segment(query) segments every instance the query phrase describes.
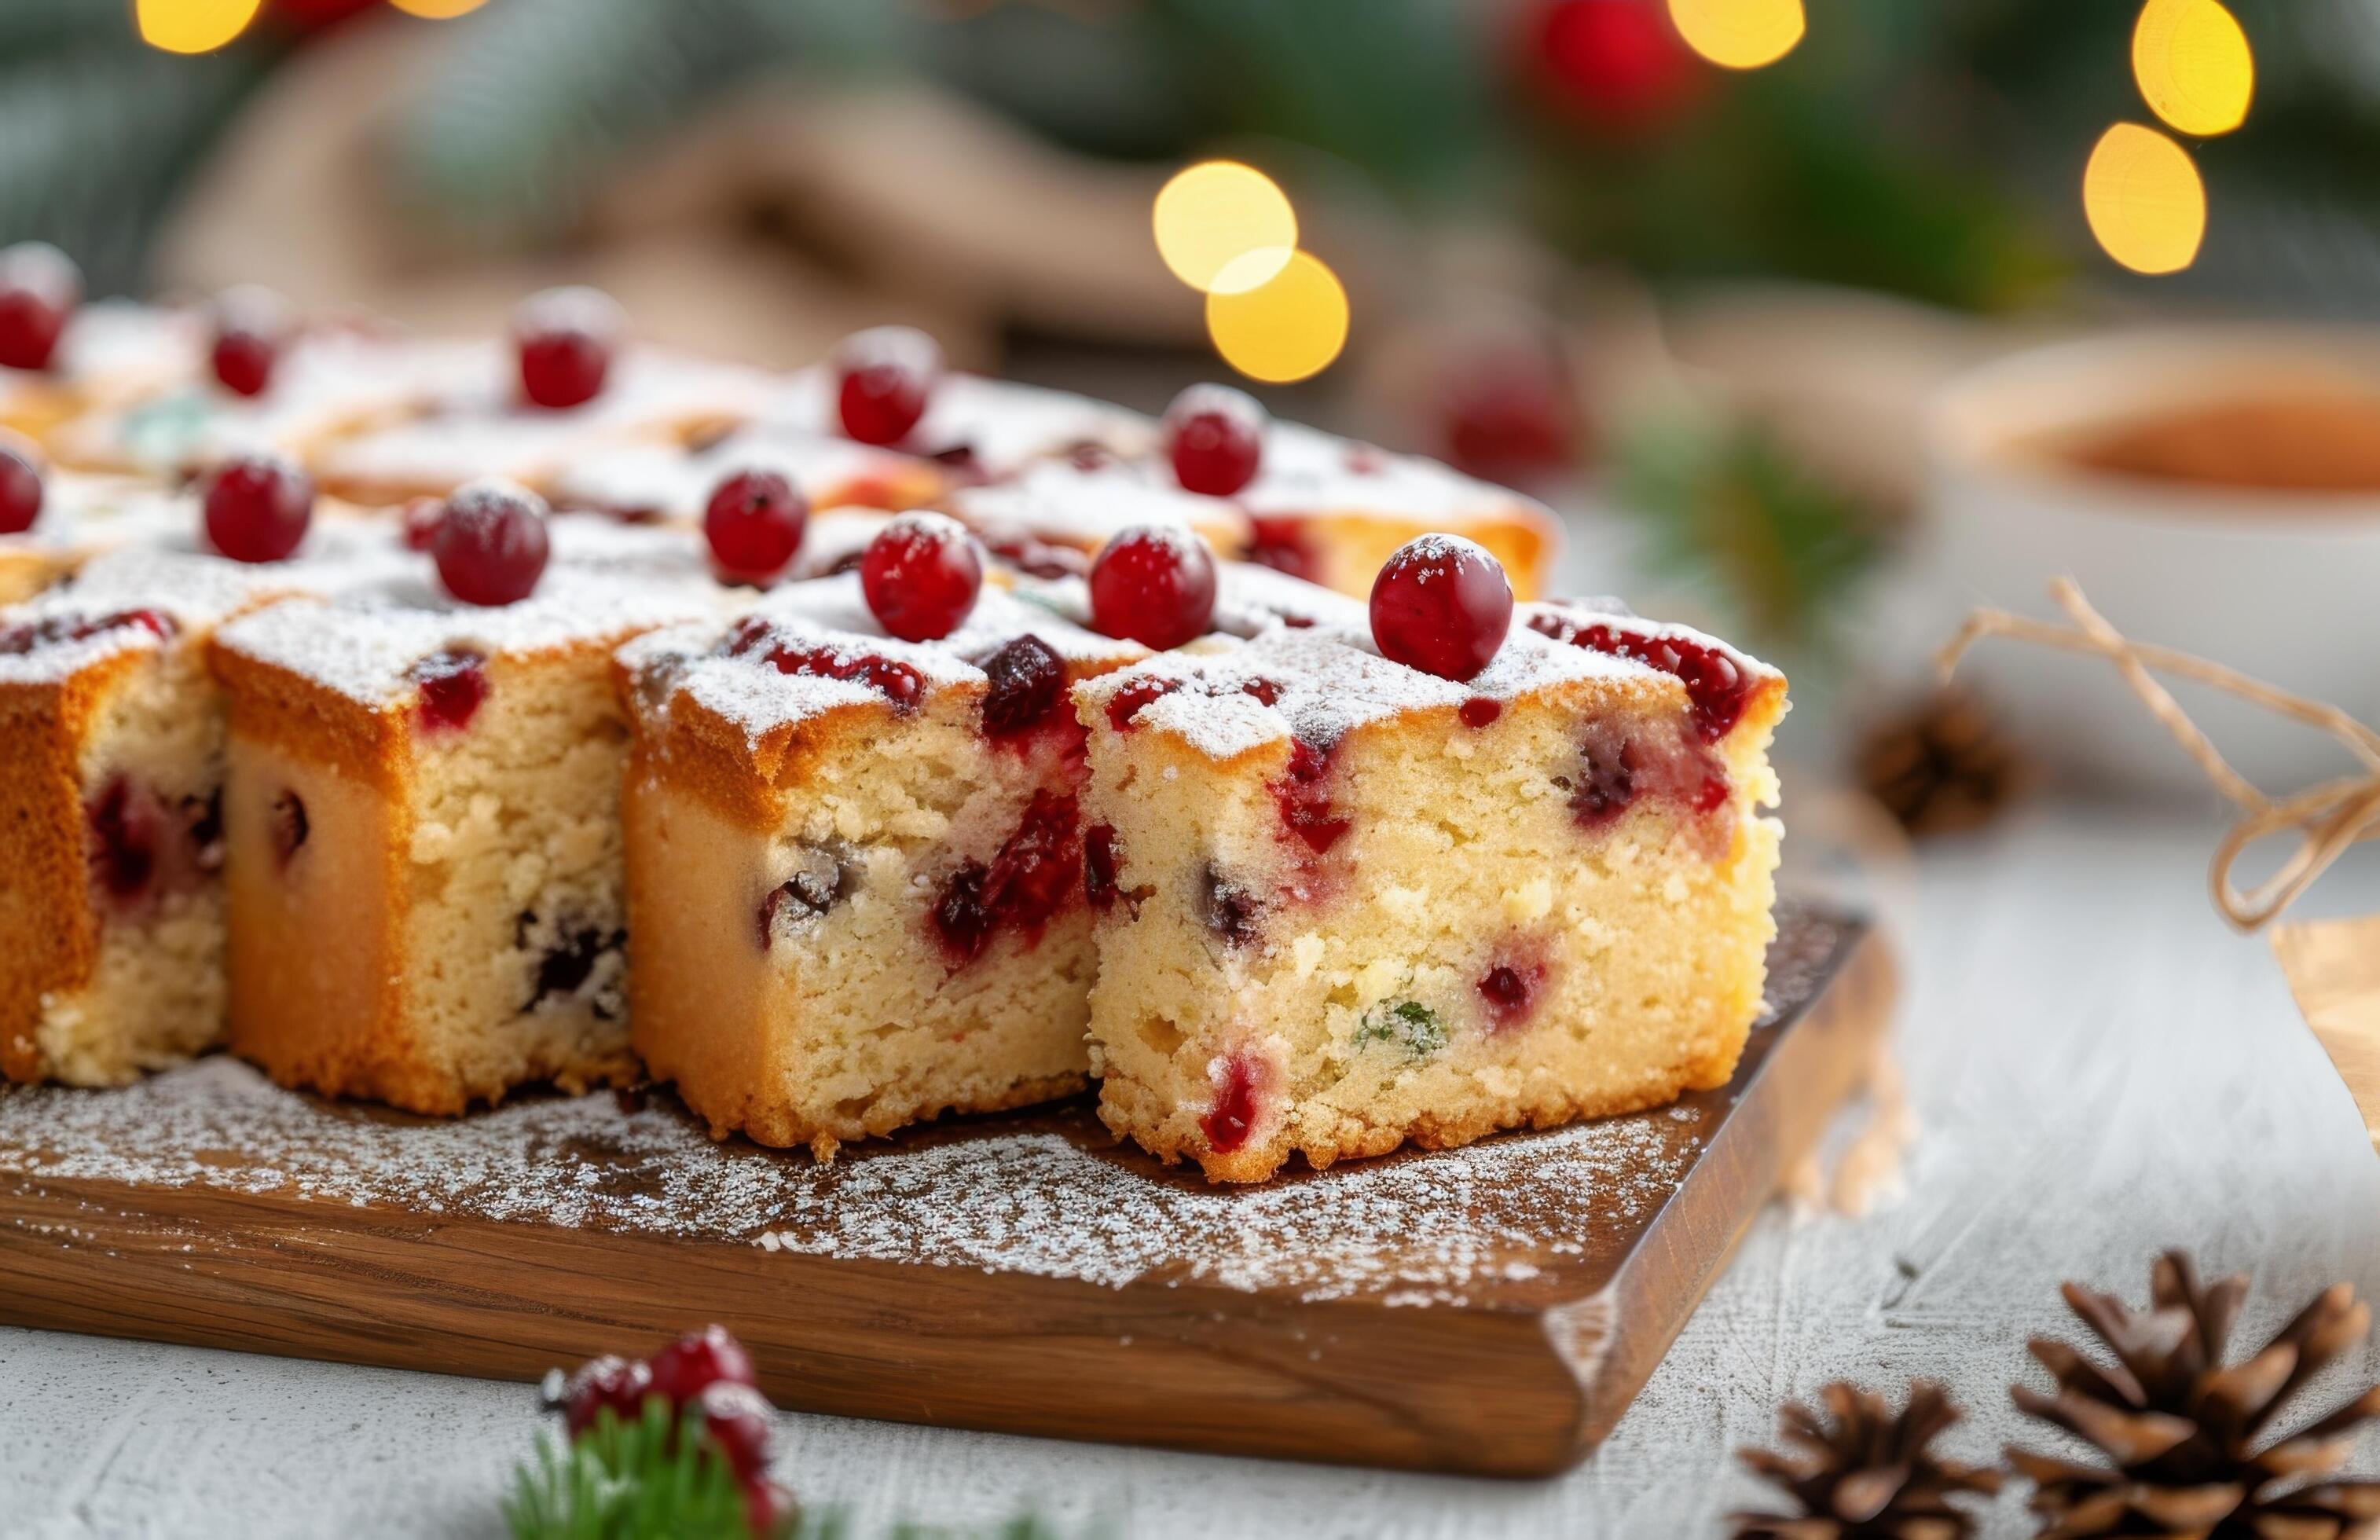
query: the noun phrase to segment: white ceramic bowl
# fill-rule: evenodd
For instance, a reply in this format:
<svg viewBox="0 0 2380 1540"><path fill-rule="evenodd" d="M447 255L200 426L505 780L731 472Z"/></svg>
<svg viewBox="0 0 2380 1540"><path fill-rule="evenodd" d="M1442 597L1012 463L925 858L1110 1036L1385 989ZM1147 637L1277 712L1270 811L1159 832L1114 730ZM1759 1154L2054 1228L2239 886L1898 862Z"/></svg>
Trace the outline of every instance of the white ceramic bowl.
<svg viewBox="0 0 2380 1540"><path fill-rule="evenodd" d="M1912 579L1888 601L1890 646L1922 651L1948 637L1972 605L1987 604L2055 618L2045 588L2054 575L2072 576L2099 611L2129 637L2182 649L2380 723L2380 493L2268 491L2154 479L2086 469L2038 453L2043 437L2189 405L2353 387L2380 397L2380 333L2258 325L2162 328L2058 344L2004 358L1959 378L1938 394L1926 415L1926 520ZM2205 787L2204 780L2104 661L1997 640L1984 644L1966 665L2014 715L2030 749L2058 769L2136 787ZM2275 794L2355 768L2326 737L2197 686L2174 685L2176 696L2241 771Z"/></svg>

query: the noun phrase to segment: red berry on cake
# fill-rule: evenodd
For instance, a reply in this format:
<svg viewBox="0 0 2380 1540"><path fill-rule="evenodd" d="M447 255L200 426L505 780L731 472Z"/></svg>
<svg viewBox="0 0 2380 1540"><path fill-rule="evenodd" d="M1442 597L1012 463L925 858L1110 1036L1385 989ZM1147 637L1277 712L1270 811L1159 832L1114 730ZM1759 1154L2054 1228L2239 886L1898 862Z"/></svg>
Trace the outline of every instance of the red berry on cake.
<svg viewBox="0 0 2380 1540"><path fill-rule="evenodd" d="M563 1397L565 1430L574 1441L595 1427L602 1412L608 1409L623 1423L640 1417L643 1401L653 1390L650 1367L641 1361L633 1362L608 1354L583 1364L565 1383Z"/></svg>
<svg viewBox="0 0 2380 1540"><path fill-rule="evenodd" d="M1208 383L1190 386L1177 396L1163 418L1167 451L1180 486L1192 492L1222 497L1237 492L1255 478L1260 467L1267 415L1262 406L1245 393L1224 385Z"/></svg>
<svg viewBox="0 0 2380 1540"><path fill-rule="evenodd" d="M894 518L872 540L862 559L859 574L868 607L889 635L912 642L943 638L964 623L975 607L982 585L982 564L972 536L955 520L936 512L910 512Z"/></svg>
<svg viewBox="0 0 2380 1540"><path fill-rule="evenodd" d="M1163 526L1142 526L1119 533L1099 553L1088 577L1094 627L1107 636L1134 640L1160 650L1183 646L1211 629L1218 577L1213 558L1203 541L1187 530Z"/></svg>
<svg viewBox="0 0 2380 1540"><path fill-rule="evenodd" d="M607 295L591 287L571 286L544 290L525 299L514 313L513 331L517 349L523 396L536 406L559 409L581 406L601 393L625 320L619 305Z"/></svg>
<svg viewBox="0 0 2380 1540"><path fill-rule="evenodd" d="M30 445L11 436L0 437L0 534L18 534L30 529L40 514L43 501L43 481L37 456Z"/></svg>
<svg viewBox="0 0 2380 1540"><path fill-rule="evenodd" d="M278 455L250 454L225 460L210 475L203 496L203 517L208 539L218 552L234 560L251 564L283 561L298 551L310 525L314 491L310 478L294 464Z"/></svg>
<svg viewBox="0 0 2380 1540"><path fill-rule="evenodd" d="M443 584L455 599L475 605L505 605L523 600L534 591L548 562L549 549L545 503L537 494L514 483L489 479L466 485L449 497L432 537L431 550Z"/></svg>
<svg viewBox="0 0 2380 1540"><path fill-rule="evenodd" d="M727 1383L746 1387L755 1385L756 1377L750 1358L735 1337L722 1327L712 1325L698 1332L688 1333L653 1355L651 1362L651 1388L679 1405L690 1404L713 1384Z"/></svg>
<svg viewBox="0 0 2380 1540"><path fill-rule="evenodd" d="M763 587L781 576L801 549L809 506L783 475L765 470L747 470L726 477L712 492L705 508L704 530L718 570L727 579Z"/></svg>
<svg viewBox="0 0 2380 1540"><path fill-rule="evenodd" d="M1453 535L1429 534L1409 542L1391 555L1376 578L1368 603L1373 638L1384 657L1450 681L1468 681L1484 670L1500 649L1510 628L1514 600L1502 565L1478 544Z"/></svg>
<svg viewBox="0 0 2380 1540"><path fill-rule="evenodd" d="M47 368L65 325L79 303L82 277L76 264L55 246L30 240L0 249L0 366L31 371Z"/></svg>
<svg viewBox="0 0 2380 1540"><path fill-rule="evenodd" d="M242 285L223 292L212 307L214 333L209 358L213 375L225 388L240 396L254 397L263 394L270 384L273 366L290 329L287 307L280 296L259 285Z"/></svg>
<svg viewBox="0 0 2380 1540"><path fill-rule="evenodd" d="M940 347L929 336L911 327L883 326L855 333L839 346L834 356L839 417L847 436L863 443L894 445L905 438L922 418L943 366Z"/></svg>

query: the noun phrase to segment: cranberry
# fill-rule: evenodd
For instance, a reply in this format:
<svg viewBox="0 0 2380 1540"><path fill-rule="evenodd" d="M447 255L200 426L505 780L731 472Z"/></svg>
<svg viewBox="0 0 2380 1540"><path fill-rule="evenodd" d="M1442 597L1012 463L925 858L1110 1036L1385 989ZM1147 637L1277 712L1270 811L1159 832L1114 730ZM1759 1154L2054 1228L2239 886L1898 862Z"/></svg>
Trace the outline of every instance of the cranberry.
<svg viewBox="0 0 2380 1540"><path fill-rule="evenodd" d="M1093 626L1109 637L1131 639L1160 650L1180 647L1210 629L1217 589L1216 565L1203 540L1188 531L1163 527L1144 526L1124 530L1109 541L1093 564L1089 578Z"/></svg>
<svg viewBox="0 0 2380 1540"><path fill-rule="evenodd" d="M314 490L310 478L290 461L277 455L259 454L237 456L222 463L209 477L203 499L203 517L208 539L219 553L243 563L260 564L285 560L300 546L310 524Z"/></svg>
<svg viewBox="0 0 2380 1540"><path fill-rule="evenodd" d="M1211 861L1202 870L1199 887L1195 896L1201 923L1232 948L1245 947L1258 938L1262 908L1255 897L1230 879Z"/></svg>
<svg viewBox="0 0 2380 1540"><path fill-rule="evenodd" d="M559 409L581 406L601 392L625 320L619 307L609 296L592 288L574 286L545 290L528 298L516 310L513 322L523 396L536 406Z"/></svg>
<svg viewBox="0 0 2380 1540"><path fill-rule="evenodd" d="M652 1390L679 1406L690 1404L710 1386L722 1382L748 1388L757 1382L750 1358L735 1337L722 1327L712 1325L697 1333L688 1333L653 1355L650 1362Z"/></svg>
<svg viewBox="0 0 2380 1540"><path fill-rule="evenodd" d="M1038 637L1029 634L1016 637L1000 649L983 665L989 682L982 707L985 731L995 738L1014 736L1028 731L1049 718L1064 696L1064 668L1056 651Z"/></svg>
<svg viewBox="0 0 2380 1540"><path fill-rule="evenodd" d="M705 1436L742 1483L750 1484L763 1477L769 1464L771 1407L749 1383L717 1381L706 1387L691 1402L701 1413Z"/></svg>
<svg viewBox="0 0 2380 1540"><path fill-rule="evenodd" d="M651 1391L651 1373L647 1364L608 1355L586 1363L568 1378L564 1393L565 1424L567 1434L574 1441L594 1428L606 1409L623 1424L641 1417L644 1401Z"/></svg>
<svg viewBox="0 0 2380 1540"><path fill-rule="evenodd" d="M805 868L764 895L759 912L759 937L762 951L771 950L776 931L789 912L795 919L823 916L857 891L863 874L856 862L837 857L832 872Z"/></svg>
<svg viewBox="0 0 2380 1540"><path fill-rule="evenodd" d="M955 967L982 954L996 929L1005 923L1034 940L1079 885L1083 853L1077 830L1078 809L1075 797L1044 790L1037 792L1015 830L989 866L975 860L965 861L946 882L931 916L936 934Z"/></svg>
<svg viewBox="0 0 2380 1540"><path fill-rule="evenodd" d="M1218 1154L1231 1154L1245 1145L1260 1114L1258 1085L1261 1065L1253 1056L1236 1051L1209 1070L1215 1097L1209 1110L1199 1120L1211 1149Z"/></svg>
<svg viewBox="0 0 2380 1540"><path fill-rule="evenodd" d="M454 598L473 605L504 605L521 600L535 590L549 558L545 502L532 491L509 482L491 480L468 484L450 494L432 538L431 550L442 581Z"/></svg>
<svg viewBox="0 0 2380 1540"><path fill-rule="evenodd" d="M869 542L860 566L861 586L869 609L889 634L911 642L941 639L958 628L975 607L982 584L982 564L972 538L957 521L936 512L912 512L896 516Z"/></svg>
<svg viewBox="0 0 2380 1540"><path fill-rule="evenodd" d="M910 327L886 326L860 332L845 339L834 355L838 412L846 435L858 442L880 445L896 444L907 436L922 418L943 365L940 349L930 337Z"/></svg>
<svg viewBox="0 0 2380 1540"><path fill-rule="evenodd" d="M904 713L917 709L924 690L924 677L912 666L876 655L850 655L827 647L802 649L788 645L773 649L766 660L783 673L857 681L889 698L896 710Z"/></svg>
<svg viewBox="0 0 2380 1540"><path fill-rule="evenodd" d="M35 622L21 623L0 631L0 655L25 655L48 645L86 640L117 629L135 626L146 629L161 640L171 639L179 628L172 617L155 610L143 609L113 612L100 617L53 615Z"/></svg>
<svg viewBox="0 0 2380 1540"><path fill-rule="evenodd" d="M429 553L433 548L436 532L444 512L444 501L435 497L416 497L407 503L401 515L402 540L407 550Z"/></svg>
<svg viewBox="0 0 2380 1540"><path fill-rule="evenodd" d="M1139 709L1179 688L1179 681L1153 678L1137 680L1123 686L1111 699L1107 713L1111 728L1118 732L1131 731Z"/></svg>
<svg viewBox="0 0 2380 1540"><path fill-rule="evenodd" d="M459 731L467 727L488 695L484 656L467 649L449 649L427 656L415 664L409 673L419 687L418 721L424 729L433 731Z"/></svg>
<svg viewBox="0 0 2380 1540"><path fill-rule="evenodd" d="M1276 705L1279 697L1279 686L1275 682L1261 677L1244 682L1240 691L1269 707Z"/></svg>
<svg viewBox="0 0 2380 1540"><path fill-rule="evenodd" d="M1618 727L1603 722L1591 722L1581 744L1582 766L1568 805L1580 822L1592 826L1609 821L1633 805L1639 794L1638 779L1645 757L1637 740Z"/></svg>
<svg viewBox="0 0 2380 1540"><path fill-rule="evenodd" d="M162 818L156 796L120 775L110 780L86 811L91 842L91 863L93 878L104 891L119 902L129 902L143 896L156 872Z"/></svg>
<svg viewBox="0 0 2380 1540"><path fill-rule="evenodd" d="M1431 533L1402 545L1381 568L1371 591L1368 614L1375 641L1384 657L1448 680L1467 681L1484 670L1500 649L1510 626L1513 598L1500 563L1475 543L1452 536Z"/></svg>
<svg viewBox="0 0 2380 1540"><path fill-rule="evenodd" d="M1085 889L1087 900L1093 909L1104 912L1111 907L1117 895L1121 863L1121 849L1116 832L1111 825L1099 824L1087 831L1085 842Z"/></svg>
<svg viewBox="0 0 2380 1540"><path fill-rule="evenodd" d="M243 285L221 294L212 307L214 332L210 358L212 373L223 387L242 397L258 397L268 388L276 359L289 331L285 303L272 291L254 285Z"/></svg>
<svg viewBox="0 0 2380 1540"><path fill-rule="evenodd" d="M0 534L21 534L31 527L42 506L44 491L43 479L29 444L24 446L0 438Z"/></svg>
<svg viewBox="0 0 2380 1540"><path fill-rule="evenodd" d="M1499 963L1483 975L1475 986L1485 1003L1492 1025L1498 1028L1512 1025L1526 1018L1544 974L1543 964L1515 965Z"/></svg>
<svg viewBox="0 0 2380 1540"><path fill-rule="evenodd" d="M305 802L295 791L284 790L276 795L271 806L270 832L273 847L279 864L285 867L310 838L310 824Z"/></svg>
<svg viewBox="0 0 2380 1540"><path fill-rule="evenodd" d="M533 1010L549 999L570 1000L580 992L603 957L619 953L625 945L625 932L616 928L607 932L591 925L566 928L554 944L541 951L532 990L522 1011ZM526 945L527 931L535 919L534 913L524 912L516 927L520 944ZM608 1006L600 999L592 1003L592 1013L599 1021L613 1019Z"/></svg>
<svg viewBox="0 0 2380 1540"><path fill-rule="evenodd" d="M1283 824L1318 855L1327 853L1352 826L1351 820L1335 815L1326 784L1330 770L1330 754L1302 740L1293 742L1285 775L1271 787Z"/></svg>
<svg viewBox="0 0 2380 1540"><path fill-rule="evenodd" d="M975 961L988 945L996 921L989 890L990 868L979 861L970 859L964 862L946 881L930 916L937 937L954 967Z"/></svg>
<svg viewBox="0 0 2380 1540"><path fill-rule="evenodd" d="M1200 384L1188 387L1175 398L1164 417L1164 430L1169 456L1180 486L1192 492L1224 497L1238 492L1257 475L1268 414L1253 397L1234 388L1214 384Z"/></svg>
<svg viewBox="0 0 2380 1540"><path fill-rule="evenodd" d="M79 302L82 284L79 268L62 252L46 243L28 241L0 250L0 366L33 371L48 368L66 323Z"/></svg>
<svg viewBox="0 0 2380 1540"><path fill-rule="evenodd" d="M764 585L778 578L791 564L802 542L809 507L783 475L765 470L747 470L727 477L710 494L704 515L705 531L717 568L729 579Z"/></svg>
<svg viewBox="0 0 2380 1540"><path fill-rule="evenodd" d="M1503 708L1497 700L1485 697L1472 697L1464 701L1459 709L1459 717L1464 725L1475 729L1485 728L1500 719Z"/></svg>
<svg viewBox="0 0 2380 1540"><path fill-rule="evenodd" d="M1308 537L1304 520L1293 517L1262 515L1251 518L1251 540L1247 560L1308 581L1321 581L1322 560Z"/></svg>
<svg viewBox="0 0 2380 1540"><path fill-rule="evenodd" d="M1614 624L1606 620L1586 620L1548 610L1531 617L1530 627L1556 640L1638 661L1679 678L1685 686L1695 730L1706 742L1715 742L1733 729L1749 702L1756 682L1725 649L1691 639Z"/></svg>

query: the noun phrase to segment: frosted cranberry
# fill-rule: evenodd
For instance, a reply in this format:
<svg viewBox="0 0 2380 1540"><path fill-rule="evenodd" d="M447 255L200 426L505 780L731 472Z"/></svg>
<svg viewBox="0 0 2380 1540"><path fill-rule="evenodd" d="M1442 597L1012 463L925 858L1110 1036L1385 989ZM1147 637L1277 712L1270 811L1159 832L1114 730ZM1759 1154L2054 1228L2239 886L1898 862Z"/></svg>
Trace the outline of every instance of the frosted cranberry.
<svg viewBox="0 0 2380 1540"><path fill-rule="evenodd" d="M1256 678L1244 683L1240 691L1269 707L1277 704L1279 694L1279 685L1272 681L1262 678Z"/></svg>
<svg viewBox="0 0 2380 1540"><path fill-rule="evenodd" d="M1302 740L1293 743L1287 770L1272 788L1282 823L1318 855L1328 852L1352 827L1351 820L1338 816L1330 799L1327 782L1330 771L1330 754Z"/></svg>
<svg viewBox="0 0 2380 1540"><path fill-rule="evenodd" d="M48 368L65 325L80 301L81 280L79 269L62 251L42 242L22 242L0 251L0 366L30 371Z"/></svg>
<svg viewBox="0 0 2380 1540"><path fill-rule="evenodd" d="M897 711L905 712L916 710L924 692L924 677L910 665L879 656L845 654L831 648L803 649L782 645L769 653L767 661L782 673L859 682L888 697Z"/></svg>
<svg viewBox="0 0 2380 1540"><path fill-rule="evenodd" d="M1260 1063L1247 1053L1232 1053L1211 1073L1215 1101L1199 1122L1211 1149L1218 1154L1231 1154L1245 1145L1260 1115L1259 1094Z"/></svg>
<svg viewBox="0 0 2380 1540"><path fill-rule="evenodd" d="M939 640L957 629L975 607L982 584L982 564L970 534L954 520L937 513L913 512L894 517L869 543L860 565L861 585L869 609L890 636L911 641Z"/></svg>
<svg viewBox="0 0 2380 1540"><path fill-rule="evenodd" d="M766 585L782 575L798 552L805 530L809 506L783 476L768 470L747 470L728 477L712 491L706 507L703 527L719 571L732 579Z"/></svg>
<svg viewBox="0 0 2380 1540"><path fill-rule="evenodd" d="M1483 975L1476 986L1492 1023L1499 1027L1517 1023L1527 1015L1543 975L1542 965L1521 967L1499 964Z"/></svg>
<svg viewBox="0 0 2380 1540"><path fill-rule="evenodd" d="M454 598L473 605L508 605L534 592L549 559L545 503L533 492L506 481L481 481L459 489L449 497L432 538L431 552L443 583Z"/></svg>
<svg viewBox="0 0 2380 1540"><path fill-rule="evenodd" d="M242 563L260 564L285 560L300 546L310 524L314 492L311 479L292 463L275 455L249 455L226 460L210 475L203 498L203 518L209 540L221 554Z"/></svg>
<svg viewBox="0 0 2380 1540"><path fill-rule="evenodd" d="M253 285L243 285L219 295L212 308L213 335L210 357L211 368L218 382L236 394L253 398L268 389L276 359L290 330L286 305L274 292Z"/></svg>
<svg viewBox="0 0 2380 1540"><path fill-rule="evenodd" d="M1694 727L1705 742L1718 741L1735 727L1754 693L1755 682L1725 649L1681 637L1667 636L1600 620L1590 620L1548 610L1531 617L1530 627L1557 640L1645 663L1680 679L1686 688Z"/></svg>
<svg viewBox="0 0 2380 1540"><path fill-rule="evenodd" d="M162 819L155 796L120 775L111 779L87 808L92 876L101 888L118 902L137 900L148 891L157 867Z"/></svg>
<svg viewBox="0 0 2380 1540"><path fill-rule="evenodd" d="M401 516L402 540L407 550L427 553L432 550L438 527L443 515L445 504L442 499L431 497L418 497L407 503Z"/></svg>
<svg viewBox="0 0 2380 1540"><path fill-rule="evenodd" d="M1111 727L1118 732L1129 731L1135 725L1135 719L1142 708L1179 688L1179 681L1160 679L1142 679L1124 685L1111 699L1107 713Z"/></svg>
<svg viewBox="0 0 2380 1540"><path fill-rule="evenodd" d="M460 731L467 728L487 696L488 688L484 656L464 649L438 652L418 661L409 673L419 688L418 720L424 729L434 731Z"/></svg>
<svg viewBox="0 0 2380 1540"><path fill-rule="evenodd" d="M1087 830L1085 840L1085 889L1087 900L1093 909L1103 911L1111 908L1117 895L1120 872L1121 855L1118 837L1112 826L1101 824Z"/></svg>
<svg viewBox="0 0 2380 1540"><path fill-rule="evenodd" d="M1459 716L1463 724L1474 729L1485 728L1500 719L1502 708L1500 702L1487 697L1474 697L1465 700L1459 709Z"/></svg>
<svg viewBox="0 0 2380 1540"><path fill-rule="evenodd" d="M942 367L941 351L930 337L910 327L887 326L864 331L845 339L834 356L838 413L845 433L857 442L880 445L896 444L907 436L923 417Z"/></svg>
<svg viewBox="0 0 2380 1540"><path fill-rule="evenodd" d="M1127 529L1110 540L1094 563L1089 578L1093 626L1108 636L1134 640L1160 650L1179 647L1209 631L1218 587L1215 564L1203 540L1187 530L1145 526Z"/></svg>
<svg viewBox="0 0 2380 1540"><path fill-rule="evenodd" d="M43 503L44 489L42 476L30 451L0 440L0 534L19 534L30 528L38 516Z"/></svg>
<svg viewBox="0 0 2380 1540"><path fill-rule="evenodd" d="M625 321L617 303L598 290L576 286L545 290L522 302L515 313L513 324L523 396L534 406L555 409L579 406L601 392Z"/></svg>
<svg viewBox="0 0 2380 1540"><path fill-rule="evenodd" d="M1259 470L1267 415L1261 405L1244 392L1213 383L1189 386L1175 398L1163 418L1167 451L1178 482L1186 491L1221 497L1239 492Z"/></svg>
<svg viewBox="0 0 2380 1540"><path fill-rule="evenodd" d="M1195 896L1200 923L1232 948L1245 947L1258 938L1262 907L1252 894L1233 881L1211 861L1203 868Z"/></svg>
<svg viewBox="0 0 2380 1540"><path fill-rule="evenodd" d="M1475 543L1451 536L1432 533L1407 543L1391 555L1377 577L1368 602L1373 637L1384 657L1445 679L1465 682L1477 674L1493 660L1506 637L1513 606L1512 593L1500 562Z"/></svg>
<svg viewBox="0 0 2380 1540"><path fill-rule="evenodd" d="M754 1481L763 1476L769 1464L771 1407L750 1383L722 1381L706 1386L691 1402L702 1416L705 1436L742 1483Z"/></svg>
<svg viewBox="0 0 2380 1540"><path fill-rule="evenodd" d="M584 1364L566 1382L564 1393L565 1426L574 1441L597 1426L601 1413L608 1409L620 1422L631 1422L641 1416L644 1401L652 1390L650 1370L646 1364L607 1355Z"/></svg>
<svg viewBox="0 0 2380 1540"><path fill-rule="evenodd" d="M723 1328L713 1324L698 1332L688 1333L653 1355L650 1364L652 1390L680 1406L690 1403L713 1384L727 1383L751 1388L757 1381L749 1356L734 1336Z"/></svg>
<svg viewBox="0 0 2380 1540"><path fill-rule="evenodd" d="M285 790L276 795L270 808L270 836L278 863L285 867L310 839L310 824L305 802L295 791Z"/></svg>
<svg viewBox="0 0 2380 1540"><path fill-rule="evenodd" d="M1048 719L1064 695L1064 667L1056 651L1030 634L1017 637L992 654L982 665L989 681L982 707L985 732L995 737L1008 737L1025 733Z"/></svg>
<svg viewBox="0 0 2380 1540"><path fill-rule="evenodd" d="M1308 536L1304 520L1292 517L1275 516L1256 516L1251 519L1251 540L1247 560L1308 581L1321 581L1322 560Z"/></svg>

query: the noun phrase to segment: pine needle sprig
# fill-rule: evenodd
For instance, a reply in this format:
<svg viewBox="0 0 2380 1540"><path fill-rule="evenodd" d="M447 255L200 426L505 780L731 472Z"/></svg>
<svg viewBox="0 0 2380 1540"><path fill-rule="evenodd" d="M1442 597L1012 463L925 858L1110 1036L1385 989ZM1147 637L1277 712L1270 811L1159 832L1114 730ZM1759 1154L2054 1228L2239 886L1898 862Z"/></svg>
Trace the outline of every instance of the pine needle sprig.
<svg viewBox="0 0 2380 1540"><path fill-rule="evenodd" d="M540 1434L534 1461L519 1468L504 1513L513 1540L745 1540L751 1534L744 1496L728 1464L702 1436L699 1413L680 1420L665 1400L648 1399L641 1418L624 1422L607 1411L575 1442Z"/></svg>

